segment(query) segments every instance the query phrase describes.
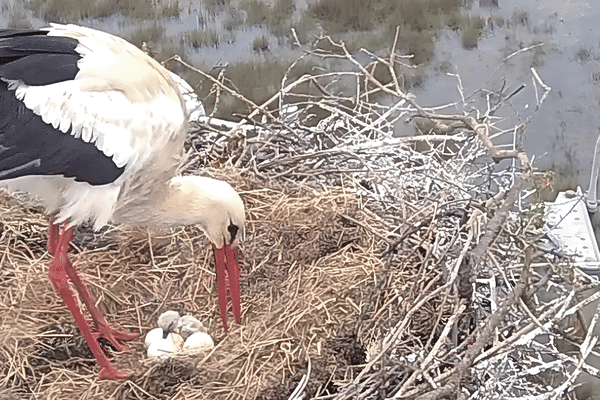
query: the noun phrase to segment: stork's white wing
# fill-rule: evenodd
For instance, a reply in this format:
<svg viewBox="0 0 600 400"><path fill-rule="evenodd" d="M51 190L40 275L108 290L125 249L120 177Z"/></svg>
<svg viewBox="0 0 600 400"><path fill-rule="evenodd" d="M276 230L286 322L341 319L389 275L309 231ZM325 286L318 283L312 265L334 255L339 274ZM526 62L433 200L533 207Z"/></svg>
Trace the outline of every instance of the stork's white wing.
<svg viewBox="0 0 600 400"><path fill-rule="evenodd" d="M137 162L143 162L144 156L161 149L163 145L177 135L181 135L185 124L185 116L180 102L161 94L149 102L136 103L131 101L119 90L103 91L86 91L81 89L82 82L76 79L43 86L30 86L18 81L9 81L9 89L14 90L17 98L23 102L26 107L42 118L44 122L65 133L69 133L74 137L93 144L107 156L112 158L116 165L120 167Z"/></svg>

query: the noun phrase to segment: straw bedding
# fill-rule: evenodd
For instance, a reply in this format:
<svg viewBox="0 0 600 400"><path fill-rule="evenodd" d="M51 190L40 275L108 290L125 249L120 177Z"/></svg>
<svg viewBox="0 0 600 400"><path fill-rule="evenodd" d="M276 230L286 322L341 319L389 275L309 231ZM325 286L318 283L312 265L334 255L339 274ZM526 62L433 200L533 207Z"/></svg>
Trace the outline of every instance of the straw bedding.
<svg viewBox="0 0 600 400"><path fill-rule="evenodd" d="M336 188L316 194L287 193L281 188L267 187L249 178L232 175L231 180L242 193L248 212L248 226L243 250L244 264L243 283L244 325L234 327L225 337L218 314L211 248L197 228L182 228L174 230L109 228L100 234L82 233L76 236L72 258L101 301L109 320L123 327L143 334L153 327L159 314L169 308L194 315L207 324L217 343L216 349L206 360L183 357L172 361L154 362L146 360L141 342L133 342L134 356L116 356L117 365L137 371L131 383L95 382L95 362L69 313L55 294L47 277L47 264L50 259L45 251L46 219L38 210L6 197L2 199L3 248L1 341L3 386L17 397L32 393L43 398L56 398L108 396L122 397L141 396L146 392L157 398L213 398L219 394L271 398L290 390L306 366L307 358L322 359L323 385L330 378L343 378L353 374L351 365L364 363L364 347L352 333L366 294L383 267L380 240L367 230L342 216L347 215L356 220L363 219L357 197ZM332 337L344 338L343 346Z"/></svg>

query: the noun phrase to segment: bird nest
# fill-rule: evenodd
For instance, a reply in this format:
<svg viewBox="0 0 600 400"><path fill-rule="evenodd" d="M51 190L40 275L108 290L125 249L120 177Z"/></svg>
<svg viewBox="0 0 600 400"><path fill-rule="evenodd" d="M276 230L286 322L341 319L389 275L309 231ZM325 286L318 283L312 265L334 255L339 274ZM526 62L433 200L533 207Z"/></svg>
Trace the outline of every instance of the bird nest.
<svg viewBox="0 0 600 400"><path fill-rule="evenodd" d="M480 121L464 115L444 116L422 108L398 86L380 83L339 44L334 56L346 58L351 67L337 75L305 76L282 88L278 118L261 106L250 113L246 121L227 130L207 119L192 126L184 173L199 173L228 181L241 194L248 215L241 259L243 323L224 333L218 309L211 245L196 226L167 229L110 226L97 233L81 227L72 243L72 260L99 299L108 321L143 335L153 328L159 315L167 309L193 315L206 325L217 346L210 353L148 360L141 340L131 342L132 354L114 354L107 341L102 345L118 367L132 369L136 375L123 382L96 381L96 362L71 317L47 280L46 219L40 210L16 198L3 197L0 202L2 265L0 269L0 398L246 399L377 398L402 392L412 398L440 388L456 392L474 358L493 335L476 327L489 317L487 328L497 329L516 297L511 288L519 278L519 271L505 273L506 285L485 295L495 300L494 306L473 294L475 278L495 276L494 267L506 268L523 258L527 228L516 237L511 231L520 218L511 210L530 171L527 158L521 150L500 150L490 141L490 120L506 98L502 93ZM414 137L392 136L397 121L416 118L430 129ZM346 98L336 89L337 78L345 73L361 84ZM511 167L493 168L496 161L516 158L522 163L522 176ZM213 79L216 93L233 92L226 80ZM374 63L387 65L394 74L399 64L373 56ZM266 123L249 123L254 114L263 112ZM318 88L318 97L306 88L311 85ZM526 122L512 131L523 133ZM292 96L295 104L284 104Z"/></svg>

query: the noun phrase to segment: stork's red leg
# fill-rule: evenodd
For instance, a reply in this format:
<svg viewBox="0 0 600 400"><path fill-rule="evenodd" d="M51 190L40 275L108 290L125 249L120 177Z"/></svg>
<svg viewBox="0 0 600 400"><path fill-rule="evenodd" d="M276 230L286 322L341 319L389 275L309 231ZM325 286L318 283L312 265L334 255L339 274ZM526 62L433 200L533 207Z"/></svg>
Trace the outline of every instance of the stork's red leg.
<svg viewBox="0 0 600 400"><path fill-rule="evenodd" d="M102 313L95 304L95 302L86 285L79 276L70 262L65 267L65 271L77 290L81 299L85 304L91 315L98 332L93 334L97 337L102 337L108 340L117 351L127 352L131 352L130 348L121 344L119 341L128 341L136 339L138 336L137 334L124 331L110 327L106 321ZM55 254L56 249L60 235L60 226L54 223L54 216L50 220L48 247L51 254Z"/></svg>
<svg viewBox="0 0 600 400"><path fill-rule="evenodd" d="M241 300L240 277L238 254L238 250L229 245L225 246L226 258L226 264L229 277L230 291L232 302L233 313L237 323L241 325Z"/></svg>
<svg viewBox="0 0 600 400"><path fill-rule="evenodd" d="M218 288L218 302L221 315L225 332L227 332L228 328L227 323L227 283L226 278L225 255L225 249L223 248L220 249L213 245L214 253L215 256L216 272Z"/></svg>
<svg viewBox="0 0 600 400"><path fill-rule="evenodd" d="M54 223L55 217L51 217L50 219L48 239L47 246L48 252L52 255L56 254L56 248L58 243L59 233L59 225L58 225Z"/></svg>
<svg viewBox="0 0 600 400"><path fill-rule="evenodd" d="M100 309L95 304L94 298L93 298L86 285L77 273L77 272L70 262L65 266L65 270L69 278L77 290L81 299L86 306L91 315L98 332L94 334L96 338L98 337L102 337L106 339L114 346L117 351L128 352L133 351L127 346L122 345L119 341L130 341L136 339L139 335L137 334L110 327Z"/></svg>
<svg viewBox="0 0 600 400"><path fill-rule="evenodd" d="M101 368L97 378L102 379L123 379L132 375L132 371L119 369L113 366L105 355L96 339L91 331L89 326L77 303L72 291L67 281L68 279L67 269L72 269L72 266L68 258L67 253L72 233L72 228L68 228L62 233L58 232L55 248L55 255L49 267L49 277L61 297L71 312L81 331L85 336L89 346L97 360Z"/></svg>

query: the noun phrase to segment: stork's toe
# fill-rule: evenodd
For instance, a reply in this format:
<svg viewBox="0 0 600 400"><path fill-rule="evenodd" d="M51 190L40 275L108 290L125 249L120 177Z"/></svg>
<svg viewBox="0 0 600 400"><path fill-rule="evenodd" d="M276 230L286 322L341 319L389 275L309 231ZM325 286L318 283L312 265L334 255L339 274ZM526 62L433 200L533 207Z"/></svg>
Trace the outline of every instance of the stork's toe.
<svg viewBox="0 0 600 400"><path fill-rule="evenodd" d="M127 379L133 375L133 371L125 369L119 369L109 364L109 365L102 368L101 369L98 375L98 380L116 380Z"/></svg>
<svg viewBox="0 0 600 400"><path fill-rule="evenodd" d="M121 342L131 341L137 339L139 336L139 334L111 327L107 324L99 324L96 326L97 330L94 334L95 338L97 339L101 337L109 341L111 344L117 351L127 353L132 353L133 351L130 347L122 344Z"/></svg>

